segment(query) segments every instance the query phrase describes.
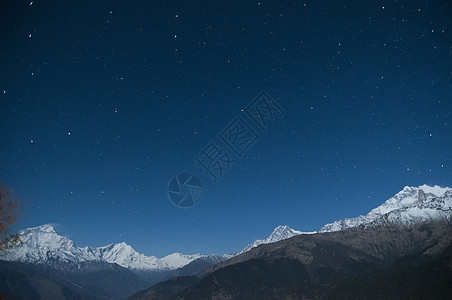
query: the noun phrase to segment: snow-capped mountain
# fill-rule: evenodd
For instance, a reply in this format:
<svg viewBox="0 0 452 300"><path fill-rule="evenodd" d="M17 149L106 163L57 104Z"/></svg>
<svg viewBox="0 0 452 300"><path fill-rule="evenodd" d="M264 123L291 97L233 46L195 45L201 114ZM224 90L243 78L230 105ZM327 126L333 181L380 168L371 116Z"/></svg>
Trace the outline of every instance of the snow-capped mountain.
<svg viewBox="0 0 452 300"><path fill-rule="evenodd" d="M20 231L21 243L6 251L0 252L0 260L17 261L38 263L43 262L61 262L78 263L88 261L100 261L117 264L121 266L132 270L153 271L169 271L185 266L204 255L197 254L193 255L185 255L176 253L160 258L153 256L147 256L137 252L130 246L125 243L118 243L96 248L86 247L77 247L72 240L59 235L51 225L43 225L38 227L31 228ZM323 226L318 232L328 232L343 230L354 227L364 227L382 225L390 223L408 226L421 222L443 219L452 219L452 189L439 187L423 185L418 187L407 187L364 216L340 220ZM226 254L222 258L227 259L246 252L259 245L277 242L301 234L312 234L317 232L304 232L280 225L265 239L255 241L236 253L230 255Z"/></svg>
<svg viewBox="0 0 452 300"><path fill-rule="evenodd" d="M0 253L0 260L38 263L51 262L78 263L88 261L102 261L110 263L115 263L123 267L133 270L151 270L156 271L173 270L186 265L196 259L203 256L199 254L191 255L185 255L178 253L171 254L160 259L154 256L146 256L137 252L130 246L125 243L118 243L96 248L86 247L81 248L76 246L73 241L58 234L51 225L43 225L37 227L26 229L19 232L22 243L17 244L12 248Z"/></svg>
<svg viewBox="0 0 452 300"><path fill-rule="evenodd" d="M452 188L422 185L418 187L411 187L407 186L401 191L378 207L370 211L367 215L354 218L340 220L323 226L319 232L329 232L342 230L354 227L362 227L378 225L383 225L389 223L406 226L410 226L416 223L444 219L450 219L452 216Z"/></svg>
<svg viewBox="0 0 452 300"><path fill-rule="evenodd" d="M111 263L116 263L121 266L131 269L138 270L173 270L186 265L196 259L203 256L199 254L191 255L185 255L178 253L171 254L160 259L153 256L146 256L137 252L129 245L123 242L123 243L112 244L94 249L95 257L99 259Z"/></svg>
<svg viewBox="0 0 452 300"><path fill-rule="evenodd" d="M239 252L236 255L249 251L249 250L262 244L267 244L276 242L293 237L293 236L301 234L311 234L316 232L304 232L296 230L293 229L286 225L279 225L279 226L275 228L273 232L265 239L261 240L257 240L254 242L248 245Z"/></svg>
<svg viewBox="0 0 452 300"><path fill-rule="evenodd" d="M354 227L383 225L389 223L410 226L416 223L436 220L441 219L450 219L452 216L452 188L443 188L436 185L432 187L427 185L423 185L418 187L411 187L407 186L401 191L378 207L370 211L367 215L354 218L339 220L329 224L324 225L318 232L327 232L343 230ZM301 234L313 234L317 232L304 232L293 229L287 226L279 225L266 239L258 240L248 245L239 252L232 255L225 255L224 257L229 258L248 251L256 246L280 241Z"/></svg>

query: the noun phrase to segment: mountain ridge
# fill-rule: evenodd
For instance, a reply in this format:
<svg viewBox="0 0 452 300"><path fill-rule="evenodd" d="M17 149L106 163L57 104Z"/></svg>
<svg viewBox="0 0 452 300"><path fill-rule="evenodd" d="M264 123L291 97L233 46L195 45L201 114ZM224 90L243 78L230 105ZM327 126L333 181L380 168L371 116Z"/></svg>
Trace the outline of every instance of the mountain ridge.
<svg viewBox="0 0 452 300"><path fill-rule="evenodd" d="M353 218L348 218L340 220L324 225L318 232L329 232L343 230L349 228L364 226L363 227L376 225L379 219L384 219L390 223L409 226L416 222L427 221L431 221L443 218L450 218L452 211L452 189L447 187L443 188L436 185L432 187L427 185L423 185L418 187L406 186L399 192L379 206L371 210L367 215L363 215Z"/></svg>
<svg viewBox="0 0 452 300"><path fill-rule="evenodd" d="M188 255L174 253L161 258L153 256L147 256L136 251L129 245L124 242L111 244L95 248L91 247L77 247L73 241L66 237L59 235L51 225L47 224L22 230L19 232L22 242L10 249L0 252L0 259L7 261L16 261L32 263L44 263L50 260L74 264L90 261L102 261L110 263L115 263L123 267L133 270L144 270L161 271L174 270L204 256L200 254Z"/></svg>
<svg viewBox="0 0 452 300"><path fill-rule="evenodd" d="M124 242L98 247L78 247L69 238L59 235L51 224L25 229L20 232L23 243L0 253L0 265L4 270L3 279L18 283L31 270L48 286L58 286L61 292L95 295L96 299L114 298L114 293L130 294L138 292L137 297L163 292L170 295L192 289L196 293L205 289L210 292L213 284L222 276L232 282L236 280L237 270L247 274L242 280L249 281L253 276L254 268L264 271L251 284L264 280L274 277L273 271L287 279L288 284L278 280L278 289L293 288L294 278L287 276L286 271L305 280L311 281L311 288L316 289L316 276L326 276L322 268L334 266L338 254L344 261L336 266L353 276L359 275L360 268L384 266L394 262L394 257L417 255L422 258L452 252L451 218L452 214L452 188L424 186L406 187L367 214L352 218L339 220L325 225L317 232L305 232L293 229L286 225L278 225L267 238L258 240L248 245L239 252L229 255L186 255L174 253L161 258L143 255ZM447 238L430 242L428 235L431 230L441 231L441 220L446 221L448 233ZM27 283L31 291L41 285L29 276ZM317 266L311 275L309 267L316 259L325 260L322 264ZM203 299L190 296L191 292L181 294L183 299ZM157 283L154 289L143 290L142 284L153 286ZM414 231L419 243L411 243ZM359 285L355 280L346 284ZM76 286L64 279L69 277ZM390 239L400 236L402 241ZM0 282L0 289L5 287L4 282ZM266 286L256 286L257 291ZM442 263L445 274L449 274ZM98 285L89 284L94 280ZM115 283L119 275L122 279ZM349 263L356 266L350 269ZM6 281L7 288L11 285ZM340 279L342 274L336 274ZM379 242L383 242L383 249Z"/></svg>
<svg viewBox="0 0 452 300"><path fill-rule="evenodd" d="M175 253L159 258L151 255L147 256L136 251L129 245L124 242L111 244L95 248L91 247L77 247L73 241L66 237L59 235L51 225L47 224L19 231L23 242L12 249L0 253L0 259L8 261L16 261L38 263L43 263L49 260L55 260L76 264L81 262L98 260L110 263L116 263L121 266L132 270L151 271L171 271L185 266L197 259L208 256L199 254L187 255ZM330 232L342 230L349 228L374 226L384 224L404 224L409 225L414 222L434 220L444 218L449 219L452 214L452 189L447 187L421 185L420 187L406 186L399 192L379 206L373 209L366 215L339 220L322 226L319 231L305 232L293 229L286 225L278 225L267 238L257 240L249 244L239 251L231 254L223 254L222 259L228 259L246 252L260 245L272 243L303 234L312 234L320 232Z"/></svg>
<svg viewBox="0 0 452 300"><path fill-rule="evenodd" d="M159 283L129 299L294 299L387 299L389 294L393 299L412 299L422 295L422 299L433 298L447 299L440 296L449 294L452 289L452 270L449 265L452 255L452 223L440 221L420 223L410 227L401 227L395 224L382 227L350 228L341 231L325 232L309 235L303 234L275 243L261 245L192 277L184 277L170 281ZM389 282L386 278L396 279ZM387 295L386 289L391 290Z"/></svg>
<svg viewBox="0 0 452 300"><path fill-rule="evenodd" d="M452 214L452 188L446 187L424 185L418 187L406 186L399 192L379 206L371 210L367 215L363 215L353 218L347 218L335 221L324 225L318 231L306 232L293 229L286 225L279 225L267 238L260 240L259 239L248 245L240 251L233 254L229 258L246 252L260 245L276 242L302 234L310 234L343 230L356 227L376 226L378 222L377 220L387 214L389 215L385 223L396 223L410 225L414 222L425 221L431 221L443 218L449 218ZM441 200L440 207L436 206ZM397 220L402 220L402 222L397 222ZM431 201L441 199L438 201Z"/></svg>

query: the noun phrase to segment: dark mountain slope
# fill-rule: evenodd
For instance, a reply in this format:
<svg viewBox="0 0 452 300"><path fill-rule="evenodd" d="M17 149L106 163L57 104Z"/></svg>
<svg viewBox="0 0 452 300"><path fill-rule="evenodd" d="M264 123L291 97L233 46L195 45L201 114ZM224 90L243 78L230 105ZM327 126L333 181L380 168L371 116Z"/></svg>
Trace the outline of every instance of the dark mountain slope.
<svg viewBox="0 0 452 300"><path fill-rule="evenodd" d="M145 287L145 283L133 272L118 265L101 262L86 262L78 264L64 264L60 263L48 264L26 264L18 262L10 262L0 261L0 295L10 299L96 299L124 299Z"/></svg>
<svg viewBox="0 0 452 300"><path fill-rule="evenodd" d="M329 293L328 298L333 299L436 299L452 299L452 248L450 245L443 254L436 256L427 256L420 254L407 257L397 260L391 268L376 271L365 276L356 278L334 289Z"/></svg>
<svg viewBox="0 0 452 300"><path fill-rule="evenodd" d="M227 260L222 257L217 255L208 255L210 256L201 257L193 261L186 265L171 272L168 276L168 278L172 278L176 277L187 276L195 275L207 269L208 268Z"/></svg>
<svg viewBox="0 0 452 300"><path fill-rule="evenodd" d="M171 294L172 299L286 299L343 298L368 298L377 295L385 298L385 287L403 299L414 295L410 292L424 282L429 285L424 291L424 295L436 294L440 296L448 292L451 272L450 261L451 256L452 226L447 222L417 225L411 228L391 226L362 229L355 228L343 231L308 235L300 235L284 241L259 246L245 253L213 267L195 277L176 278L169 282L160 283L140 295L135 299L159 299L164 294L167 300ZM442 279L435 285L431 282L436 275L431 274L437 269ZM398 285L395 280L400 277L404 278L404 285ZM194 282L190 287L181 283ZM370 292L375 290L381 291L381 294Z"/></svg>
<svg viewBox="0 0 452 300"><path fill-rule="evenodd" d="M44 272L36 271L36 267L30 265L13 262L8 262L0 261L0 299L32 300L45 299L100 299L107 299L104 297L98 296L91 291L74 285L66 280L61 280L47 276L48 271Z"/></svg>

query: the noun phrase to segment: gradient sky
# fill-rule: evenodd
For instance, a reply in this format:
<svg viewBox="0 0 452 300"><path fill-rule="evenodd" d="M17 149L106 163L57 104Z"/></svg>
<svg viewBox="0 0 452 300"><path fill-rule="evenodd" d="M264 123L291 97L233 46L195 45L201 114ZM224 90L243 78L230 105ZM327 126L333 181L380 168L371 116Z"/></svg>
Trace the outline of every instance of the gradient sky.
<svg viewBox="0 0 452 300"><path fill-rule="evenodd" d="M0 180L14 189L24 204L24 212L15 230L50 223L55 225L58 232L71 238L80 246L98 246L125 241L141 253L160 257L174 252L191 253L230 253L259 238L265 238L277 225L286 224L298 230L311 231L335 220L367 213L407 185L418 186L423 184L452 186L452 6L445 1L198 1L123 1L117 4L106 1L38 1L0 1ZM196 164L195 158L232 121L263 91L267 92L286 113L270 122L266 134L256 128L259 138L215 183ZM194 173L201 179L204 189L200 203L188 209L177 208L168 200L167 187L172 177L184 171Z"/></svg>

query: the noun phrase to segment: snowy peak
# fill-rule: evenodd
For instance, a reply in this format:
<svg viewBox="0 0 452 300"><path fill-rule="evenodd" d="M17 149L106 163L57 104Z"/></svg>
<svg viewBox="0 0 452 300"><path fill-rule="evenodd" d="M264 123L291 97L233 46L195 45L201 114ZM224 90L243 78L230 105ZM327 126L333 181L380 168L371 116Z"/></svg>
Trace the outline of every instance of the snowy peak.
<svg viewBox="0 0 452 300"><path fill-rule="evenodd" d="M276 227L269 237L265 240L271 243L277 241L285 239L292 237L296 235L302 234L302 232L300 231L295 230L286 225L278 225L280 226Z"/></svg>
<svg viewBox="0 0 452 300"><path fill-rule="evenodd" d="M0 259L11 260L32 261L47 260L56 260L68 262L76 262L80 260L79 258L83 256L83 261L87 259L87 256L82 255L82 250L74 245L73 241L65 237L58 235L55 230L51 225L43 225L37 227L21 230L19 234L22 242L5 252L0 252Z"/></svg>
<svg viewBox="0 0 452 300"><path fill-rule="evenodd" d="M52 225L48 224L44 225L43 225L25 230L23 231L27 231L32 232L32 231L37 232L43 232L52 234L56 234L56 232Z"/></svg>
<svg viewBox="0 0 452 300"><path fill-rule="evenodd" d="M51 225L43 225L20 231L21 243L8 250L0 252L0 260L19 261L36 263L55 262L61 262L78 263L86 261L102 261L110 263L115 263L123 267L133 270L174 270L184 266L197 259L205 256L200 254L188 255L176 253L160 258L153 256L147 256L137 252L129 245L123 242L96 248L87 247L81 248L76 246L73 241L66 237L59 235ZM450 220L452 216L452 188L423 185L418 187L407 186L376 208L371 210L367 215L335 221L322 227L319 232L327 232L343 230L355 227L383 226L387 224L395 224L403 226L410 226L416 223L444 219ZM266 239L258 240L248 245L239 252L229 255L224 255L222 259L227 259L247 251L259 245L277 242L301 234L311 234L317 232L304 232L293 229L285 225L279 225Z"/></svg>
<svg viewBox="0 0 452 300"><path fill-rule="evenodd" d="M173 270L183 266L202 256L201 254L189 255L184 255L177 253L159 259L154 256L146 256L137 252L129 245L123 242L96 248L87 247L81 248L76 246L73 241L64 236L60 236L51 225L43 225L37 227L26 229L19 232L22 243L16 245L12 248L0 253L0 259L10 261L17 261L37 263L55 262L78 263L86 261L102 261L110 263L115 263L123 267L135 270Z"/></svg>
<svg viewBox="0 0 452 300"><path fill-rule="evenodd" d="M415 223L424 222L441 219L452 219L452 189L447 187L422 185L418 187L406 186L399 192L378 207L370 211L367 215L354 218L339 220L329 224L324 225L318 232L327 232L343 230L354 227L362 227L384 225L390 223L405 226L410 226ZM271 243L290 238L293 236L301 234L312 234L317 232L303 232L281 225L276 227L270 236L263 240L257 240L253 243L248 245L239 252L232 255L226 255L223 257L228 258L243 253L259 245Z"/></svg>
<svg viewBox="0 0 452 300"><path fill-rule="evenodd" d="M343 230L348 228L357 227L383 225L388 223L406 226L410 226L415 223L431 221L441 219L450 219L452 215L452 188L443 188L436 185L434 187L424 185L417 187L406 186L402 190L378 207L370 211L367 215L354 218L345 219L333 222L322 227L320 232L327 232Z"/></svg>
<svg viewBox="0 0 452 300"><path fill-rule="evenodd" d="M421 185L423 186L419 186L418 189L422 189L424 192L436 195L437 197L441 197L447 192L452 190L451 188L447 187L443 188L437 185L433 186L433 187L426 185Z"/></svg>
<svg viewBox="0 0 452 300"><path fill-rule="evenodd" d="M261 240L257 240L253 243L248 245L239 252L236 254L240 254L249 251L249 250L262 244L267 244L276 242L293 237L293 236L301 234L307 234L316 233L314 232L304 232L296 230L293 229L286 225L279 225L279 226L275 228L271 234L265 239Z"/></svg>
<svg viewBox="0 0 452 300"><path fill-rule="evenodd" d="M417 187L412 187L408 186L404 187L404 189L388 200L380 206L372 210L370 213L377 215L381 215L392 211L398 209L415 205L419 200L419 193L428 195L436 198L441 197L451 188L442 188L436 185L432 187L425 185Z"/></svg>
<svg viewBox="0 0 452 300"><path fill-rule="evenodd" d="M123 242L121 243L111 244L106 246L100 247L93 249L93 252L97 260L105 261L111 263L115 263L121 266L131 269L161 269L162 267L157 258L153 256L146 256L142 254L137 252L129 245Z"/></svg>
<svg viewBox="0 0 452 300"><path fill-rule="evenodd" d="M106 260L108 259L122 257L120 258L128 257L132 257L136 255L137 253L132 247L124 242L120 243L116 243L101 247L99 247L95 249L101 259L105 259Z"/></svg>
<svg viewBox="0 0 452 300"><path fill-rule="evenodd" d="M169 255L162 258L161 260L165 265L168 269L176 269L184 266L197 259L205 256L200 254L188 255L184 255L179 253L175 253L170 255Z"/></svg>

